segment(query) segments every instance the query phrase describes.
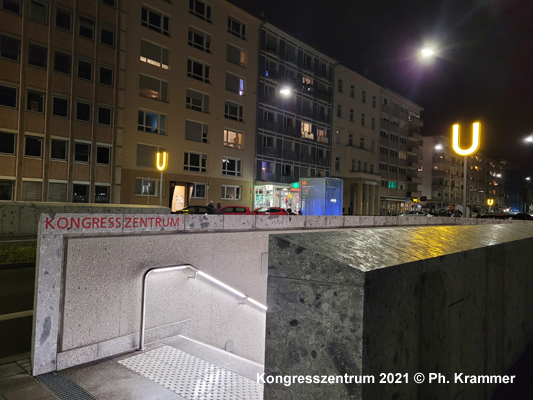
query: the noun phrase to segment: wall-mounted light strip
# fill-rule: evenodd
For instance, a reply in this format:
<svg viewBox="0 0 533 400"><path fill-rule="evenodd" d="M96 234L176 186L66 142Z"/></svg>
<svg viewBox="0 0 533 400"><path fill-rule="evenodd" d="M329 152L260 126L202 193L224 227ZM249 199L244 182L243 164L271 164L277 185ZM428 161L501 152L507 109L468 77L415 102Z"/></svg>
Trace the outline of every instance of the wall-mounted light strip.
<svg viewBox="0 0 533 400"><path fill-rule="evenodd" d="M217 279L206 273L201 271L189 264L185 264L181 265L156 267L147 270L143 276L142 289L141 321L140 332L139 346L138 350L144 350L145 328L146 293L146 283L148 275L153 272L161 272L186 269L191 269L195 274L188 277L190 278L195 278L199 275L220 286L242 298L242 301L239 301L239 304L245 304L248 302L252 303L262 309L267 311L267 307L261 303Z"/></svg>

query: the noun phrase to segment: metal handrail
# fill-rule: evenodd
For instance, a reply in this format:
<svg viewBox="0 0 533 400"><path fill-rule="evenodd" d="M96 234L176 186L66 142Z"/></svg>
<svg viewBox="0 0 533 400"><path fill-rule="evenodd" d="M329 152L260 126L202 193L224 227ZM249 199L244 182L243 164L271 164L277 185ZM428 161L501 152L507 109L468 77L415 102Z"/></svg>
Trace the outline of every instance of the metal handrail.
<svg viewBox="0 0 533 400"><path fill-rule="evenodd" d="M182 264L180 265L166 266L154 267L149 269L144 273L142 283L142 289L141 320L140 329L139 346L137 350L142 351L145 349L144 343L145 337L145 323L146 301L146 283L148 275L152 272L157 271L159 272L166 271L188 269L192 270L195 274L187 276L189 279L193 279L200 275L241 297L243 299L237 304L245 304L249 302L267 311L267 307L256 300L222 282L206 273L201 271L189 264Z"/></svg>

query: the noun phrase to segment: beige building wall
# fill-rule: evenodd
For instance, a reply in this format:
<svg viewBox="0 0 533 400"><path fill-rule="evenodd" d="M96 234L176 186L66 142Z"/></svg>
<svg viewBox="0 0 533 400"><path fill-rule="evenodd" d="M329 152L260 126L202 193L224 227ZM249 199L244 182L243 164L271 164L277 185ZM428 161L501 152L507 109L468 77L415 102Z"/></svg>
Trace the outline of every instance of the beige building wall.
<svg viewBox="0 0 533 400"><path fill-rule="evenodd" d="M116 102L116 85L114 80L117 69L118 55L117 48L118 0L62 0L58 1L5 1L0 3L2 50L0 58L0 136L0 200L72 202L113 202L113 184ZM87 108L83 118L77 114L79 101ZM101 67L105 67L110 76L102 78Z"/></svg>
<svg viewBox="0 0 533 400"><path fill-rule="evenodd" d="M381 181L379 171L380 94L382 90L380 86L342 65L336 65L334 72L333 110L331 176L343 179L344 183L343 204L343 213L350 215L379 215L379 186Z"/></svg>
<svg viewBox="0 0 533 400"><path fill-rule="evenodd" d="M149 0L145 2L123 2L122 7L122 29L120 82L123 89L120 94L121 116L120 135L121 202L131 204L159 204L159 186L160 174L156 167L155 152L168 151L168 167L163 176L164 191L162 204L177 209L190 205L204 205L210 201L224 205L236 204L252 206L252 195L250 187L253 183L255 146L258 37L260 21L227 2L176 1L172 3Z"/></svg>

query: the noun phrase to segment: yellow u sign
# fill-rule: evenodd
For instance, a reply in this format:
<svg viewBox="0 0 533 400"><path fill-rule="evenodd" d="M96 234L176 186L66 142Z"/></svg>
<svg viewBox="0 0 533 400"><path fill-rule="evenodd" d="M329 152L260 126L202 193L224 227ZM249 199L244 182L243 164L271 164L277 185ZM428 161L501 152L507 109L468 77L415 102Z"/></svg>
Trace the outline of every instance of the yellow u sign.
<svg viewBox="0 0 533 400"><path fill-rule="evenodd" d="M159 171L163 171L166 170L167 166L167 152L157 152L157 165L156 163L157 168ZM161 162L161 157L162 159L162 165ZM162 158L161 156L162 153Z"/></svg>
<svg viewBox="0 0 533 400"><path fill-rule="evenodd" d="M452 140L453 148L456 153L460 155L466 156L474 154L479 148L480 144L479 135L480 137L480 125L479 122L473 123L473 135L472 144L469 149L462 149L459 145L459 128L460 128L459 124L453 124L453 136Z"/></svg>
<svg viewBox="0 0 533 400"><path fill-rule="evenodd" d="M494 200L492 199L487 199L487 203L490 207L491 206L494 204Z"/></svg>

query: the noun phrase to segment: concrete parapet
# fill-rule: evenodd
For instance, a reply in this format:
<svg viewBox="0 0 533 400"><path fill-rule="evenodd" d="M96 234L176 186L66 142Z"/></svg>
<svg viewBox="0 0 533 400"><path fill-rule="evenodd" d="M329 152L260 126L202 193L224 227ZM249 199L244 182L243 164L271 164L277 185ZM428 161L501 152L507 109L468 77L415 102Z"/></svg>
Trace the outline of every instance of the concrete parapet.
<svg viewBox="0 0 533 400"><path fill-rule="evenodd" d="M429 226L278 234L270 235L268 270L265 360L265 373L270 379L281 378L279 383L265 384L264 399L423 399L462 398L473 400L490 399L497 384L465 384L455 375L504 375L533 337L533 318L530 311L533 307L533 224L508 223L487 225ZM374 378L376 383L360 383L355 380L335 384L293 383L285 385L284 376L344 376L346 374L361 380ZM443 374L445 383L428 382L430 373ZM415 373L423 373L426 380L422 385L413 381ZM379 383L387 372L397 384Z"/></svg>

